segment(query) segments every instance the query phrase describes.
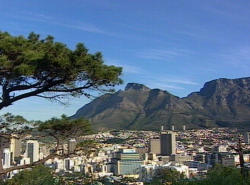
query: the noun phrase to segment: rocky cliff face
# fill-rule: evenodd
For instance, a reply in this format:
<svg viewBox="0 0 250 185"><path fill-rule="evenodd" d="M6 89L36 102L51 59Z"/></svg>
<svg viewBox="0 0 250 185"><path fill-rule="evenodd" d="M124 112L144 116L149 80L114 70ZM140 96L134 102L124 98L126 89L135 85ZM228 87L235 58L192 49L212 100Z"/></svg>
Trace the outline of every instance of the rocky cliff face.
<svg viewBox="0 0 250 185"><path fill-rule="evenodd" d="M191 94L184 98L180 98L160 89L151 89L141 84L132 83L128 83L124 91L119 91L113 94L107 94L100 97L79 109L73 118L78 118L83 117L88 119L93 123L94 127L99 128L126 129L156 129L160 128L160 125L175 125L176 127L180 127L185 124L188 127L206 127L225 126L250 127L250 77L246 78L234 79L218 79L205 83L204 87L198 92L191 93Z"/></svg>

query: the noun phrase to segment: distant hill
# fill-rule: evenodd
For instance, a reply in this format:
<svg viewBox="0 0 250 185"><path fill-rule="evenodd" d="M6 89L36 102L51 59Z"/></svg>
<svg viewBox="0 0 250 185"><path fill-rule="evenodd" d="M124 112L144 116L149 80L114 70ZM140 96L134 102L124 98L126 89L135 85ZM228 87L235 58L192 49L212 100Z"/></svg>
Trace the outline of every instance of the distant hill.
<svg viewBox="0 0 250 185"><path fill-rule="evenodd" d="M158 89L151 89L141 84L132 83L128 83L124 91L119 91L113 94L106 94L85 105L77 111L73 118L79 118L83 117L90 120L95 128L126 129L159 129L161 125L169 126L174 124L176 128L181 128L182 125L186 125L187 128L211 127L222 126L245 128L250 128L250 77L245 78L233 79L218 79L207 82L199 92L194 92L186 97L182 98L173 95L166 91Z"/></svg>

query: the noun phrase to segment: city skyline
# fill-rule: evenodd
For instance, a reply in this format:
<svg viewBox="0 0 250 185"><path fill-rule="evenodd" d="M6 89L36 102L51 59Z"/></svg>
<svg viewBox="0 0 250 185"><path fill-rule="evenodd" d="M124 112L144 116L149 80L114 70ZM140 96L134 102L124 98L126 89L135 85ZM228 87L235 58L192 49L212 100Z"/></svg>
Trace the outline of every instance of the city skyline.
<svg viewBox="0 0 250 185"><path fill-rule="evenodd" d="M143 83L151 88L158 88L166 90L178 96L183 97L194 91L198 91L205 82L218 78L236 78L249 76L249 56L250 50L248 17L250 4L248 2L220 1L199 2L194 0L174 2L170 1L160 1L155 3L148 1L93 1L75 1L70 4L66 1L55 1L51 2L45 1L37 2L1 1L0 14L1 25L0 30L9 32L14 35L28 35L32 30L42 36L51 35L55 37L56 41L63 42L73 49L77 42L83 42L91 53L102 51L106 64L122 66L124 71L123 77L125 84L116 88L123 89L127 82ZM38 98L30 98L16 103L3 111L23 115L26 119L45 120L55 116L59 116L64 113L69 116L74 114L78 108L89 102L88 98L70 99L68 106L47 102ZM63 5L58 9L57 3Z"/></svg>

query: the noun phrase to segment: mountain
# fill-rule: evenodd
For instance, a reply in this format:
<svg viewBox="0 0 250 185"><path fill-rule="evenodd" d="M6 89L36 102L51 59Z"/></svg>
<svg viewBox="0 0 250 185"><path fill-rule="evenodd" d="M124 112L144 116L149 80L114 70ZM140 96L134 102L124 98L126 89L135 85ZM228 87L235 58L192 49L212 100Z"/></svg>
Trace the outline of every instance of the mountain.
<svg viewBox="0 0 250 185"><path fill-rule="evenodd" d="M169 126L174 124L177 129L184 125L188 128L202 128L222 126L245 128L245 127L250 128L250 77L246 78L232 79L227 79L223 78L214 80L207 82L199 92L194 92L186 97L182 98L173 95L166 91L158 89L151 89L141 84L132 83L128 83L124 91L121 90L113 94L106 94L97 98L88 104L79 109L71 118L88 118L93 124L94 128L128 129L159 129L161 125Z"/></svg>

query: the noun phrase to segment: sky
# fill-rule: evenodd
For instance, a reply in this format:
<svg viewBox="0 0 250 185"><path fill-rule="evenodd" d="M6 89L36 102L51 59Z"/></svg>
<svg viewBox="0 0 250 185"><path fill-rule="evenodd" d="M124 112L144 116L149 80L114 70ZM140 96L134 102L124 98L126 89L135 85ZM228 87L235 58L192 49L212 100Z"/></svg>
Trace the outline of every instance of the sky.
<svg viewBox="0 0 250 185"><path fill-rule="evenodd" d="M240 0L211 0L207 1L193 0L117 0L33 0L26 1L21 0L0 0L0 30L9 32L13 35L22 35L26 36L33 31L44 37L48 35L54 36L56 41L65 43L69 48L74 49L76 44L80 42L84 43L91 53L102 52L106 64L119 66L123 67L123 76L124 84L116 88L121 90L129 82L141 83L151 88L160 88L180 97L184 97L194 91L199 91L205 82L219 78L237 78L250 76L250 1ZM68 99L68 104L64 105L37 98L30 98L22 100L2 110L0 114L7 112L21 115L30 120L44 120L64 114L69 116L74 114L78 109L92 100L84 97Z"/></svg>

